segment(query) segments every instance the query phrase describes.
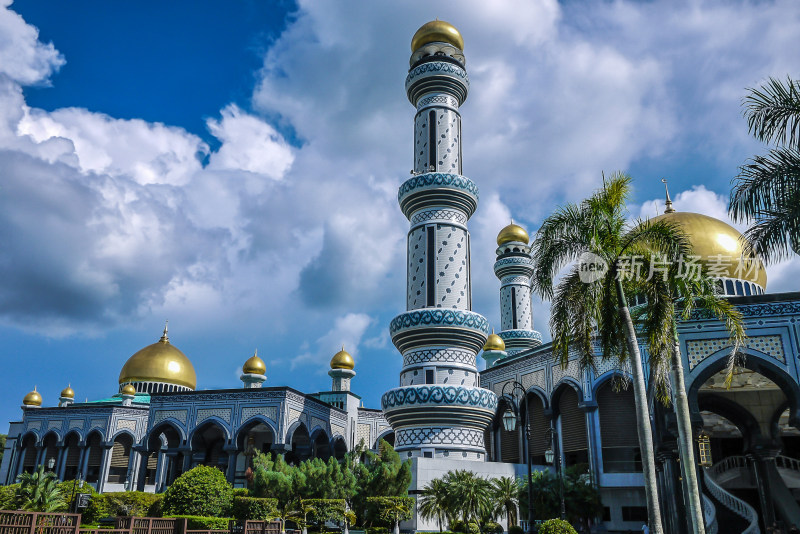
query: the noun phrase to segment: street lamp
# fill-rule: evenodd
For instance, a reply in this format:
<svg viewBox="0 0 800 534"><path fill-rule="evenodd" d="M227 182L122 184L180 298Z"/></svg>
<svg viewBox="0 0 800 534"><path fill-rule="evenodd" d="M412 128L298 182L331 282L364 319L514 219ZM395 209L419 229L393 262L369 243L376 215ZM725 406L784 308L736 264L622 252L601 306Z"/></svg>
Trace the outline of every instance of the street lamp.
<svg viewBox="0 0 800 534"><path fill-rule="evenodd" d="M503 415L502 418L503 427L508 432L513 432L520 422L529 447L531 430L529 423L527 395L524 387L518 381L511 381L504 384L501 394L501 398L506 398L510 406ZM532 484L531 461L530 451L526 454L527 476L528 504L528 522L529 532L533 533L533 505ZM520 402L524 402L526 418L522 419L522 413L519 406ZM506 387L511 386L511 392L506 396Z"/></svg>
<svg viewBox="0 0 800 534"><path fill-rule="evenodd" d="M556 469L559 482L560 511L562 520L566 520L566 516L564 490L563 484L561 454L556 455L554 451L555 446L558 440L558 433L552 425L548 430L545 439L550 441L550 446L544 453L546 462L551 465L556 457L557 459Z"/></svg>
<svg viewBox="0 0 800 534"><path fill-rule="evenodd" d="M52 457L48 459L47 464L48 470L52 471L55 464L55 459L56 458Z"/></svg>

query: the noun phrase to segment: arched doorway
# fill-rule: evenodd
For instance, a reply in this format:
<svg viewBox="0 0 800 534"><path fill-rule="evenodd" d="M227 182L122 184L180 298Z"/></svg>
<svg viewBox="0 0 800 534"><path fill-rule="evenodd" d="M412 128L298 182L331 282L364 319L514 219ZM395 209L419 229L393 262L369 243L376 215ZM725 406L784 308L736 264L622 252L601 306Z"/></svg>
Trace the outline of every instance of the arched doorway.
<svg viewBox="0 0 800 534"><path fill-rule="evenodd" d="M178 450L182 441L182 436L179 430L169 422L165 422L152 429L147 438L147 452L148 456L147 473L144 484L154 484L157 492L163 491L167 487L182 473L184 460L183 453ZM155 463L149 458L155 454ZM150 476L151 466L153 466L153 477Z"/></svg>
<svg viewBox="0 0 800 534"><path fill-rule="evenodd" d="M80 444L80 435L76 432L70 432L66 437L64 441L65 451L63 457L64 466L63 471L64 480L75 480L77 477L81 453Z"/></svg>
<svg viewBox="0 0 800 534"><path fill-rule="evenodd" d="M314 458L319 458L326 462L331 455L331 449L330 442L327 435L323 430L317 429L314 434L313 438L311 440L311 456Z"/></svg>
<svg viewBox="0 0 800 534"><path fill-rule="evenodd" d="M604 473L617 473L642 472L642 464L637 432L631 428L631 424L636 421L635 400L632 386L612 379L603 383L598 389L596 395L601 441L602 466Z"/></svg>
<svg viewBox="0 0 800 534"><path fill-rule="evenodd" d="M122 433L115 438L113 444L111 452L111 458L107 482L113 484L124 484L130 479L129 466L131 450L133 443L133 439L128 433Z"/></svg>
<svg viewBox="0 0 800 534"><path fill-rule="evenodd" d="M579 397L575 389L569 385L562 385L556 392L555 397L559 420L561 449L565 467L580 464L588 464L589 460L588 451L588 440L585 413L578 405Z"/></svg>
<svg viewBox="0 0 800 534"><path fill-rule="evenodd" d="M85 481L96 486L99 480L103 455L103 438L99 431L92 431L87 438L87 453Z"/></svg>
<svg viewBox="0 0 800 534"><path fill-rule="evenodd" d="M333 452L333 456L338 460L343 460L347 453L347 449L346 444L344 440L340 435L334 439Z"/></svg>
<svg viewBox="0 0 800 534"><path fill-rule="evenodd" d="M227 439L224 429L218 424L214 422L210 422L196 429L192 436L191 443L192 459L191 466L202 465L216 467L226 473L228 464L228 454L224 449Z"/></svg>
<svg viewBox="0 0 800 534"><path fill-rule="evenodd" d="M293 464L297 464L311 457L312 453L311 442L307 428L303 423L299 423L292 433L289 441L291 445L291 450L286 455L286 461Z"/></svg>
<svg viewBox="0 0 800 534"><path fill-rule="evenodd" d="M537 465L545 465L545 451L551 446L548 436L548 432L550 424L549 418L545 414L545 407L544 402L538 394L534 393L527 393L528 423L530 431L529 436L528 449L531 459L531 463Z"/></svg>
<svg viewBox="0 0 800 534"><path fill-rule="evenodd" d="M275 434L271 426L265 421L258 419L252 419L239 429L236 436L237 455L233 477L233 482L236 487L243 487L247 486L246 475L247 468L252 467L252 459L256 452L267 454L271 452L275 442Z"/></svg>
<svg viewBox="0 0 800 534"><path fill-rule="evenodd" d="M37 439L35 435L29 432L22 440L20 459L22 465L20 471L22 473L33 473L36 469L36 464L37 454L36 443Z"/></svg>
<svg viewBox="0 0 800 534"><path fill-rule="evenodd" d="M495 461L507 463L519 463L521 458L520 447L520 432L518 428L511 431L507 431L502 423L503 416L508 410L515 411L505 398L499 400L497 410L491 426L492 430L492 451Z"/></svg>
<svg viewBox="0 0 800 534"><path fill-rule="evenodd" d="M42 441L43 450L41 461L47 471L57 471L58 451L57 445L58 441L58 436L53 432L49 432ZM48 467L51 459L53 462L53 468Z"/></svg>

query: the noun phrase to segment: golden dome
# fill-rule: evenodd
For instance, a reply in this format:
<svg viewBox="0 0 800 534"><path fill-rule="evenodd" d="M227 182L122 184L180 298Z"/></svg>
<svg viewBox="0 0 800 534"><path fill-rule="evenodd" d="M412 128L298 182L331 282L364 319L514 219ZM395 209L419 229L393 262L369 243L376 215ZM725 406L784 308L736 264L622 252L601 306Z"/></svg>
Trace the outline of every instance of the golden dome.
<svg viewBox="0 0 800 534"><path fill-rule="evenodd" d="M167 330L165 326L164 333L159 341L140 350L128 359L121 371L119 377L119 384L131 382L158 382L172 384L187 387L193 390L196 388L196 373L190 360L178 349L170 343L167 334Z"/></svg>
<svg viewBox="0 0 800 534"><path fill-rule="evenodd" d="M266 367L264 362L261 358L257 356L257 351L255 351L254 355L245 362L243 366L243 373L249 374L253 374L264 375L266 371Z"/></svg>
<svg viewBox="0 0 800 534"><path fill-rule="evenodd" d="M122 387L121 393L124 395L130 395L132 396L136 394L136 388L131 384L129 383Z"/></svg>
<svg viewBox="0 0 800 534"><path fill-rule="evenodd" d="M411 51L414 52L424 45L433 42L445 42L450 44L461 50L464 48L464 41L459 31L451 24L445 21L435 20L427 23L420 27L414 35L411 42Z"/></svg>
<svg viewBox="0 0 800 534"><path fill-rule="evenodd" d="M331 369L346 369L353 370L355 364L353 359L351 355L343 349L345 348L342 346L342 350L336 353L330 361L330 365Z"/></svg>
<svg viewBox="0 0 800 534"><path fill-rule="evenodd" d="M489 335L485 344L483 348L484 351L505 351L505 344L503 339L498 335L493 332L493 333Z"/></svg>
<svg viewBox="0 0 800 534"><path fill-rule="evenodd" d="M497 236L497 245L500 246L510 242L521 242L528 244L530 239L528 234L525 229L524 229L518 225L514 224L512 219L512 223L503 228Z"/></svg>
<svg viewBox="0 0 800 534"><path fill-rule="evenodd" d="M688 236L693 248L693 255L700 257L700 261L706 264L713 264L722 276L734 279L748 280L766 289L767 275L763 264L759 258L755 258L755 266L750 259L742 260L743 252L742 234L728 224L715 218L696 213L672 211L651 219L651 221L668 220L679 224Z"/></svg>
<svg viewBox="0 0 800 534"><path fill-rule="evenodd" d="M35 386L34 390L25 395L23 399L23 405L28 406L42 406L42 399L41 395L37 391Z"/></svg>
<svg viewBox="0 0 800 534"><path fill-rule="evenodd" d="M74 399L75 395L75 393L70 384L69 386L61 391L60 397L65 398Z"/></svg>

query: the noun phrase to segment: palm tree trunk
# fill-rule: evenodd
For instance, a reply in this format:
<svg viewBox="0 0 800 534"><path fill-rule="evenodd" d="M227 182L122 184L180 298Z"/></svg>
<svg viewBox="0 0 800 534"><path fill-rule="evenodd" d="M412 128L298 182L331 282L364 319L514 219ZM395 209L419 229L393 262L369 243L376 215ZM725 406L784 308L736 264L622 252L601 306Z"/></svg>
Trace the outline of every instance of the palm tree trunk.
<svg viewBox="0 0 800 534"><path fill-rule="evenodd" d="M684 489L689 508L691 526L693 534L705 534L704 521L696 473L693 446L693 436L685 387L683 370L679 343L676 330L674 330L674 341L671 357L671 377L674 407L677 418L678 438ZM674 329L677 325L673 324Z"/></svg>
<svg viewBox="0 0 800 534"><path fill-rule="evenodd" d="M619 312L626 328L625 332L631 361L639 443L642 460L650 531L654 534L663 534L663 529L658 496L655 462L648 403L640 352L635 330L625 297L621 280L617 277L616 284L617 294L619 305Z"/></svg>

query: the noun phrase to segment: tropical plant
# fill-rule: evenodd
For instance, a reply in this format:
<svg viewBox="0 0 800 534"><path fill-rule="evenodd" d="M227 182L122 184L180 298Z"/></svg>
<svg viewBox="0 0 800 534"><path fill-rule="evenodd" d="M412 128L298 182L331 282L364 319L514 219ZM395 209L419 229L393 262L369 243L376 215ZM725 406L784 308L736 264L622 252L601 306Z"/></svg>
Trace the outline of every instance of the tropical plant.
<svg viewBox="0 0 800 534"><path fill-rule="evenodd" d="M479 522L485 517L490 517L493 510L492 501L492 485L488 480L478 476L467 470L449 471L444 478L444 483L450 487L451 495L451 506L460 511L460 516L463 521L468 523L472 521Z"/></svg>
<svg viewBox="0 0 800 534"><path fill-rule="evenodd" d="M451 522L451 502L449 488L442 479L434 479L423 488L417 503L419 516L425 520L436 519L441 533L445 521Z"/></svg>
<svg viewBox="0 0 800 534"><path fill-rule="evenodd" d="M285 522L301 516L299 505L300 493L305 486L305 476L299 469L286 463L282 455L279 455L273 460L271 455L257 453L253 460L254 472L253 494L258 497L263 497L276 499L277 503L275 518L280 520L282 533L285 532Z"/></svg>
<svg viewBox="0 0 800 534"><path fill-rule="evenodd" d="M578 534L569 522L559 519L551 519L546 521L539 527L538 534Z"/></svg>
<svg viewBox="0 0 800 534"><path fill-rule="evenodd" d="M347 455L346 462L356 481L356 491L351 500L351 507L361 519L366 517L367 497L403 497L408 495L408 491L411 481L411 464L409 460L403 461L391 445L384 440L380 440L377 454L365 448L362 443L352 452Z"/></svg>
<svg viewBox="0 0 800 534"><path fill-rule="evenodd" d="M643 466L648 513L654 534L661 534L663 530L657 490L657 483L648 402L637 335L626 299L626 282L633 278L626 268L630 267L630 258L662 254L672 258L683 252L681 234L674 224L663 220L629 223L626 201L629 196L631 178L623 173L615 173L599 190L579 204L570 204L560 207L544 221L537 234L532 255L535 259L533 285L535 291L552 302L550 325L553 339L553 356L566 368L572 350L577 353L580 366L592 368L597 354L595 345L597 341L603 358L630 359L633 378L637 428ZM649 364L656 369L663 369L663 354L650 354ZM556 278L562 269L573 262L579 262L571 267L554 289ZM589 262L606 268L587 274L586 267Z"/></svg>
<svg viewBox="0 0 800 534"><path fill-rule="evenodd" d="M735 221L755 223L746 233L745 253L756 253L768 263L789 257L792 251L800 255L800 81L787 77L786 82L771 78L759 88L751 88L743 103L750 133L763 142L776 144L764 155L757 155L741 166L730 197L729 212Z"/></svg>
<svg viewBox="0 0 800 534"><path fill-rule="evenodd" d="M367 502L372 514L378 521L393 524L394 528L394 534L399 534L399 525L400 521L411 519L414 503L414 499L410 497L368 497Z"/></svg>
<svg viewBox="0 0 800 534"><path fill-rule="evenodd" d="M170 485L164 494L162 503L164 515L179 514L197 516L219 517L227 515L231 508L233 496L233 490L222 472L214 467L200 465L182 474Z"/></svg>
<svg viewBox="0 0 800 534"><path fill-rule="evenodd" d="M42 512L54 512L66 509L67 504L58 486L59 482L56 474L50 471L45 471L44 465L39 465L35 472L29 473L23 473L18 476L19 486L16 500L23 510Z"/></svg>
<svg viewBox="0 0 800 534"><path fill-rule="evenodd" d="M6 485L0 486L0 510L18 510L17 499L17 490L20 484L13 484L11 485Z"/></svg>
<svg viewBox="0 0 800 534"><path fill-rule="evenodd" d="M492 496L495 508L493 512L496 517L506 516L509 527L517 525L518 515L519 498L521 489L519 482L516 478L508 477L501 477L492 480Z"/></svg>

